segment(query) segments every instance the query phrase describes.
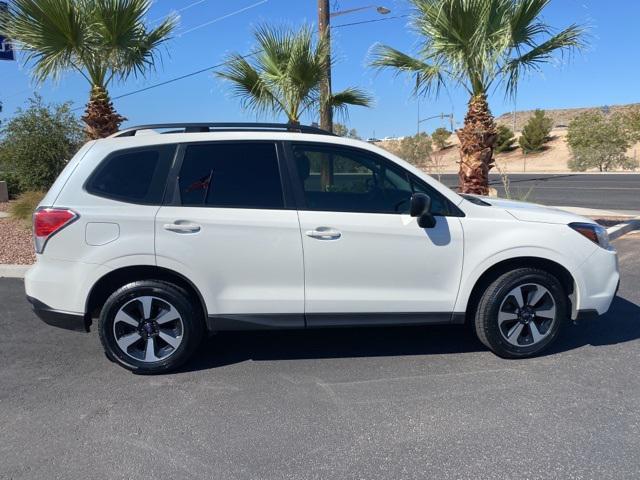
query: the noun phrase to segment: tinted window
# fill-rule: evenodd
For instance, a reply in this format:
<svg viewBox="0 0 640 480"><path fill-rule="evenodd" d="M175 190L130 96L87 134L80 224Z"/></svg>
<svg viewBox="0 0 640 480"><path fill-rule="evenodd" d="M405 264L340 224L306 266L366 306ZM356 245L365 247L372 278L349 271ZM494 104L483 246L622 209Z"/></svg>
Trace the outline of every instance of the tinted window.
<svg viewBox="0 0 640 480"><path fill-rule="evenodd" d="M307 208L312 210L379 213L409 213L410 199L414 192L428 193L432 200L432 212L437 215L448 215L450 204L442 195L424 183L419 181L402 169L374 154L359 150L320 146L294 145L293 150L298 172L304 192Z"/></svg>
<svg viewBox="0 0 640 480"><path fill-rule="evenodd" d="M175 149L172 145L144 149L140 149L117 152L111 155L100 165L87 184L87 191L96 195L130 203L151 204L157 205L161 204L168 173Z"/></svg>
<svg viewBox="0 0 640 480"><path fill-rule="evenodd" d="M182 205L189 206L201 205L223 207L278 209L284 206L276 149L274 143L214 143L187 146L179 177L179 191Z"/></svg>

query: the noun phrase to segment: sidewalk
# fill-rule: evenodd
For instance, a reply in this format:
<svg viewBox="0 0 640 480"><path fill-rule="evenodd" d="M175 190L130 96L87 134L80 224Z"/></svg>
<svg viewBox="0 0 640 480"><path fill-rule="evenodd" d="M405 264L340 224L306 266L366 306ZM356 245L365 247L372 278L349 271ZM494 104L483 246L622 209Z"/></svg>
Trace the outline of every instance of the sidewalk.
<svg viewBox="0 0 640 480"><path fill-rule="evenodd" d="M603 218L612 217L617 218L621 217L640 218L640 210L606 210L589 208L565 206L555 206L552 208L563 210L583 216L596 218Z"/></svg>
<svg viewBox="0 0 640 480"><path fill-rule="evenodd" d="M4 264L0 264L0 278L24 278L27 271L32 265L18 265Z"/></svg>

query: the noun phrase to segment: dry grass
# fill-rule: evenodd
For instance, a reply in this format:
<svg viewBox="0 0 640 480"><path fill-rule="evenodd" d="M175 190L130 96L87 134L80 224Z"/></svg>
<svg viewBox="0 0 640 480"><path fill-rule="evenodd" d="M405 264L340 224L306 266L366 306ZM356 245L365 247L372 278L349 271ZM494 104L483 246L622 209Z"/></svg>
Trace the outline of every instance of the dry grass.
<svg viewBox="0 0 640 480"><path fill-rule="evenodd" d="M30 222L33 214L37 206L45 195L45 192L35 191L29 191L21 194L15 201L11 202L10 211L11 215L14 219L26 221Z"/></svg>

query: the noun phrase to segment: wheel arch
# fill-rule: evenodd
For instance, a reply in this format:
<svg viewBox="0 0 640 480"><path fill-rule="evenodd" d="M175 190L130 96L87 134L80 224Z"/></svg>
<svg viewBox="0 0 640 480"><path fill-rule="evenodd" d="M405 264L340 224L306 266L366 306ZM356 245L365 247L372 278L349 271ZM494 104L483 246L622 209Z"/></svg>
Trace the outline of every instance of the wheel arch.
<svg viewBox="0 0 640 480"><path fill-rule="evenodd" d="M555 276L561 283L564 289L571 307L571 317L575 318L576 314L577 298L578 289L574 275L564 266L557 262L544 257L528 256L523 256L519 257L514 257L502 260L488 267L484 271L477 279L473 285L466 302L464 310L467 321L474 314L481 296L487 285L505 272L524 267L541 269Z"/></svg>
<svg viewBox="0 0 640 480"><path fill-rule="evenodd" d="M124 267L113 270L101 277L92 287L87 298L85 306L85 317L90 319L99 316L99 310L104 304L108 297L119 288L131 282L143 280L157 280L172 283L182 288L189 293L200 306L206 319L208 313L205 301L199 289L186 277L172 270L161 267L149 265L137 265Z"/></svg>

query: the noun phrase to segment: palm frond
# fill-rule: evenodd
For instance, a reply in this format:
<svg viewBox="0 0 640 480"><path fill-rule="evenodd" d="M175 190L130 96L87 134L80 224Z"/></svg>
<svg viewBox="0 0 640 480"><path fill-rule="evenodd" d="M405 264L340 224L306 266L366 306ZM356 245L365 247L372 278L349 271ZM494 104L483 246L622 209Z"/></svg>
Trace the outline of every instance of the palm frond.
<svg viewBox="0 0 640 480"><path fill-rule="evenodd" d="M278 107L278 103L275 97L261 77L260 73L247 61L245 57L238 54L232 54L226 60L224 69L214 73L219 77L225 79L231 82L234 95L240 99L243 108L254 111L259 114L274 110Z"/></svg>
<svg viewBox="0 0 640 480"><path fill-rule="evenodd" d="M523 73L540 70L542 66L550 61L557 52L563 54L569 51L585 47L583 39L585 31L584 27L574 24L543 42L535 46L528 51L508 61L503 68L503 72L506 77L506 91L508 95L514 96L517 91L517 85Z"/></svg>
<svg viewBox="0 0 640 480"><path fill-rule="evenodd" d="M416 74L416 84L414 90L414 94L423 93L428 93L434 90L437 92L443 84L443 78L441 66L434 64L430 64L393 48L385 45L378 44L373 47L371 55L372 59L370 63L371 66L378 69L385 69L390 68L395 70L396 75L403 73L407 73Z"/></svg>
<svg viewBox="0 0 640 480"><path fill-rule="evenodd" d="M18 43L19 50L25 54L25 63L32 65L35 80L41 82L50 77L57 80L64 71L80 67L77 53L86 47L87 41L87 18L83 17L75 7L73 0L16 0L10 4L5 29L8 35Z"/></svg>
<svg viewBox="0 0 640 480"><path fill-rule="evenodd" d="M259 114L270 113L285 114L290 122L300 122L301 116L319 110L321 98L320 89L326 70L330 65L329 46L326 40L322 38L315 40L314 32L310 26L306 25L297 30L265 25L257 27L254 34L256 41L254 61L248 61L237 54L231 56L223 69L217 72L218 76L232 82L234 94L240 98L242 106ZM342 109L346 108L351 95L352 105L368 105L369 101L368 97L357 89L347 89L342 96L338 96L337 108Z"/></svg>
<svg viewBox="0 0 640 480"><path fill-rule="evenodd" d="M332 107L338 114L344 118L347 118L347 106L355 106L372 107L373 99L369 94L362 90L354 87L350 87L332 95L329 100Z"/></svg>
<svg viewBox="0 0 640 480"><path fill-rule="evenodd" d="M500 83L506 79L507 91L513 93L521 71L549 61L553 52L573 49L582 38L585 29L574 25L557 35L552 35L552 29L542 21L542 12L551 0L410 0L414 8L411 26L421 39L416 57L385 46L375 46L372 66L379 68L393 68L399 73L415 74L422 93L437 93L437 88L445 79L464 88L473 95L485 95L493 83Z"/></svg>
<svg viewBox="0 0 640 480"><path fill-rule="evenodd" d="M176 24L176 17L168 17L153 29L148 29L144 22L151 4L150 0L14 0L10 7L7 30L25 56L26 63L33 65L33 73L36 80L41 81L50 77L57 79L64 72L71 69L79 70L94 86L106 87L112 78L126 79L131 74L142 75L156 64L158 58L158 48L169 39Z"/></svg>

